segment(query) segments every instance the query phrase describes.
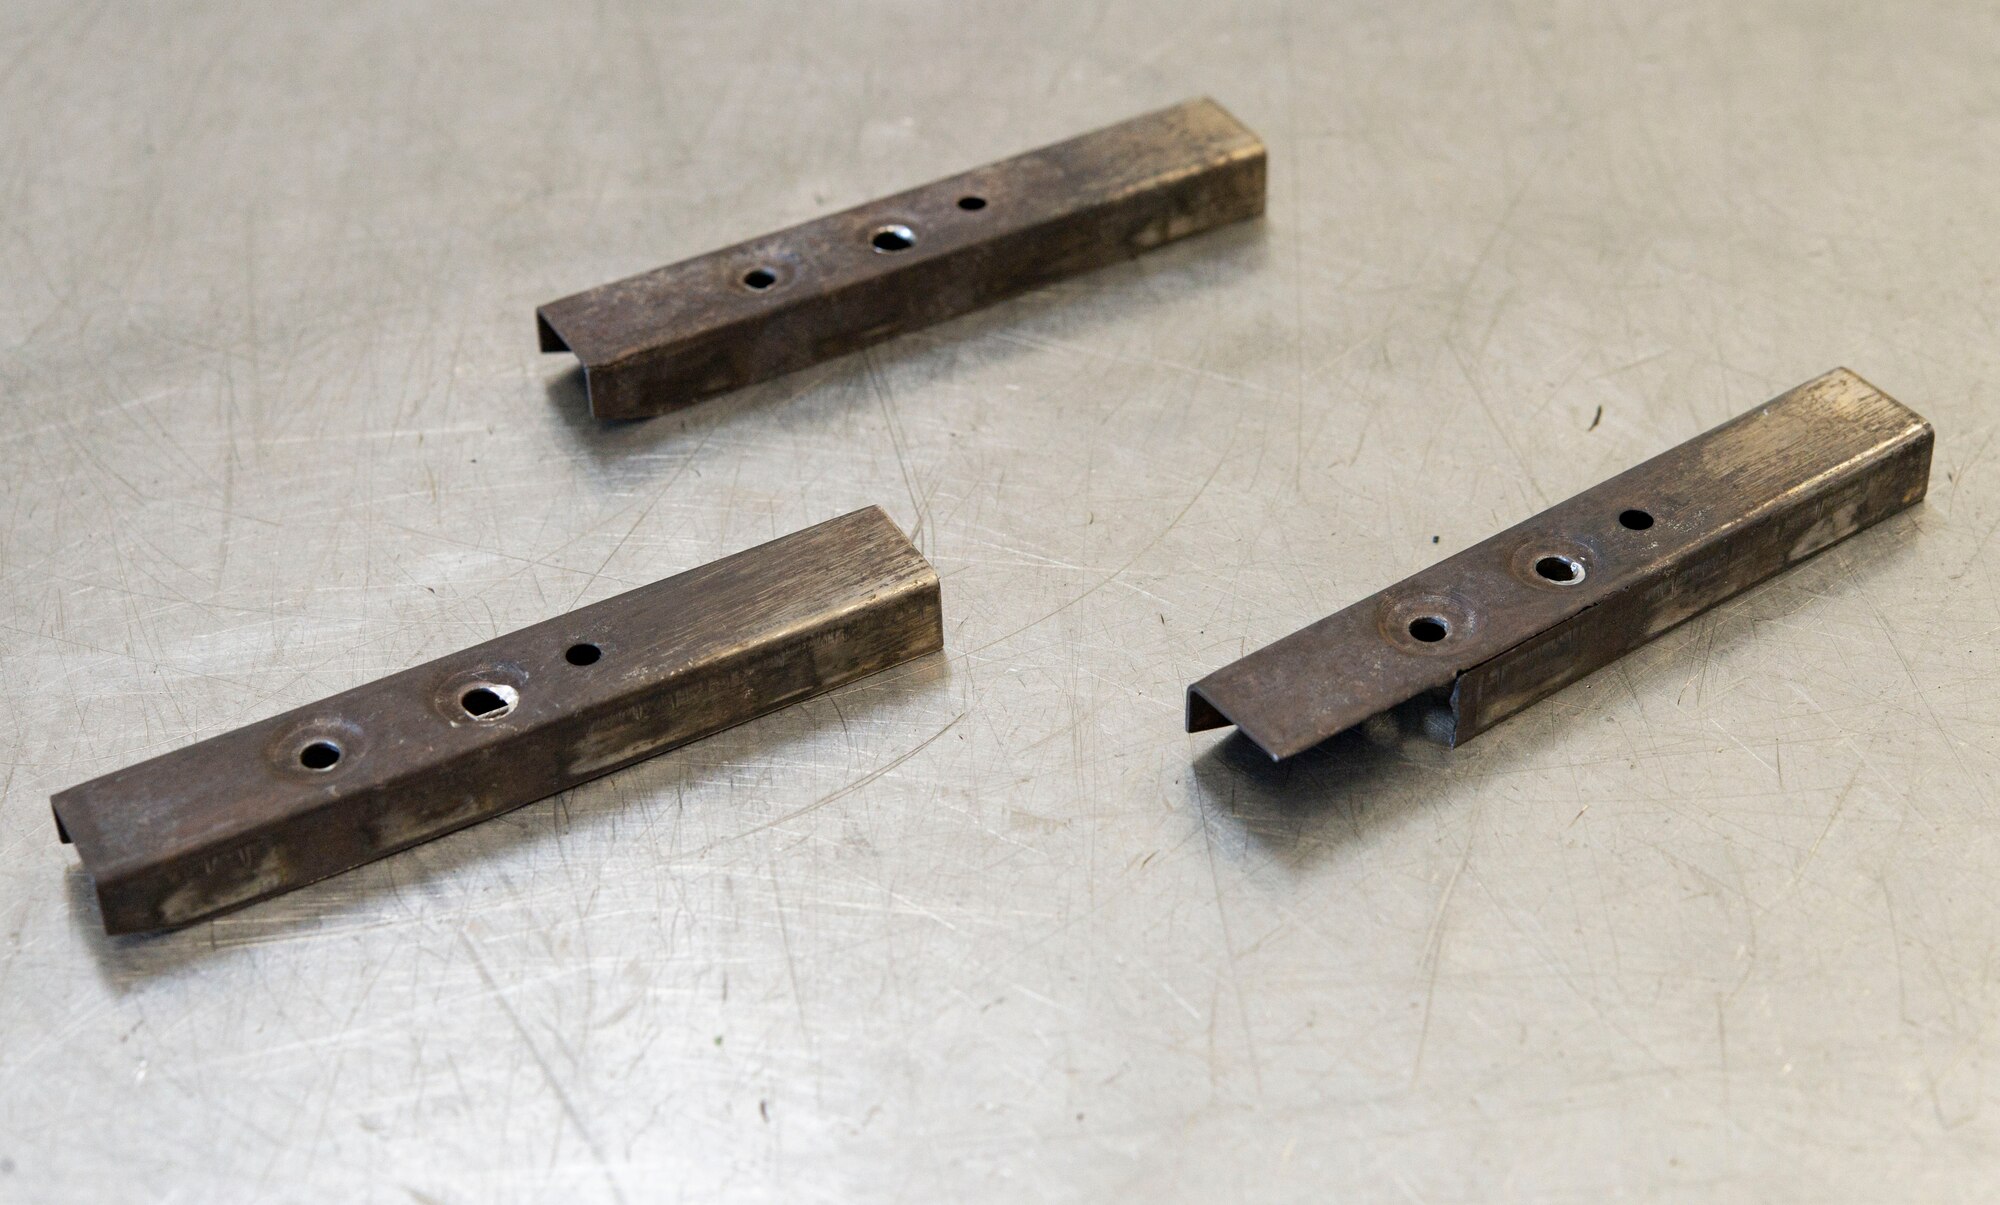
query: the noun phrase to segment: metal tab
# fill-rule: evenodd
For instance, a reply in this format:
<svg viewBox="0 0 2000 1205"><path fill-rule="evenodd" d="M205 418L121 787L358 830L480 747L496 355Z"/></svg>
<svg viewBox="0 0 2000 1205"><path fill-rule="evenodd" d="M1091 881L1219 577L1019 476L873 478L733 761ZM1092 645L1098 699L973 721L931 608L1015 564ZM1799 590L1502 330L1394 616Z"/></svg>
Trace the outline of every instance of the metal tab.
<svg viewBox="0 0 2000 1205"><path fill-rule="evenodd" d="M1297 754L1368 718L1423 695L1447 695L1456 745L1675 625L1925 497L1934 436L1928 422L1846 369L1837 369L1205 677L1188 690L1186 724L1190 733L1232 724L1276 761Z"/></svg>
<svg viewBox="0 0 2000 1205"><path fill-rule="evenodd" d="M59 793L52 800L60 836L74 844L95 885L107 933L171 928L289 890L487 818L942 647L939 579L885 513L870 507L292 711L126 768Z"/></svg>
<svg viewBox="0 0 2000 1205"><path fill-rule="evenodd" d="M1027 289L1128 258L1162 244L1264 212L1266 155L1260 139L1210 99L1199 99L542 306L536 313L543 352L574 351L583 366L592 413L601 418L636 418L664 413L708 396L796 370L977 308Z"/></svg>

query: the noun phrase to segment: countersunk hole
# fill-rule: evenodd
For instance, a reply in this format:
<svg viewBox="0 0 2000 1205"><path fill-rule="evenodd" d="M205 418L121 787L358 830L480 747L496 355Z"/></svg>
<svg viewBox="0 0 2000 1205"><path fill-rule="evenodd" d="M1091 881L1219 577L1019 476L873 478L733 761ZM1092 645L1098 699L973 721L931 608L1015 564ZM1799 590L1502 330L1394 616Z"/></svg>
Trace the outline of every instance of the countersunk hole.
<svg viewBox="0 0 2000 1205"><path fill-rule="evenodd" d="M518 702L518 694L512 687L498 684L473 686L460 696L461 707L472 717L483 720L497 719L511 711Z"/></svg>
<svg viewBox="0 0 2000 1205"><path fill-rule="evenodd" d="M913 246L915 242L915 234L909 227L902 225L888 225L877 229L871 236L870 242L877 252L890 253L903 251Z"/></svg>
<svg viewBox="0 0 2000 1205"><path fill-rule="evenodd" d="M1581 563L1569 557L1557 555L1550 555L1539 558L1534 565L1535 572L1544 579L1557 584L1567 585L1574 584L1582 580L1584 573Z"/></svg>
<svg viewBox="0 0 2000 1205"><path fill-rule="evenodd" d="M777 277L775 273L768 269L760 267L752 270L745 274L742 279L743 284L750 289L759 291L767 289L776 283Z"/></svg>
<svg viewBox="0 0 2000 1205"><path fill-rule="evenodd" d="M1423 616L1411 621L1408 628L1410 635L1417 640L1426 643L1434 643L1442 640L1449 634L1449 626L1443 618L1434 616Z"/></svg>
<svg viewBox="0 0 2000 1205"><path fill-rule="evenodd" d="M1633 508L1624 510L1619 516L1619 522L1623 527L1633 530L1645 530L1654 525L1654 517L1648 512L1642 509Z"/></svg>
<svg viewBox="0 0 2000 1205"><path fill-rule="evenodd" d="M319 740L307 744L299 753L300 764L309 770L322 771L331 769L341 759L342 751L338 745L326 740Z"/></svg>
<svg viewBox="0 0 2000 1205"><path fill-rule="evenodd" d="M571 664L577 666L588 666L598 661L602 655L601 650L597 645L585 641L571 645L565 652L565 659Z"/></svg>
<svg viewBox="0 0 2000 1205"><path fill-rule="evenodd" d="M984 197L976 195L968 195L958 198L957 205L961 210L970 211L977 211L986 207L987 202Z"/></svg>

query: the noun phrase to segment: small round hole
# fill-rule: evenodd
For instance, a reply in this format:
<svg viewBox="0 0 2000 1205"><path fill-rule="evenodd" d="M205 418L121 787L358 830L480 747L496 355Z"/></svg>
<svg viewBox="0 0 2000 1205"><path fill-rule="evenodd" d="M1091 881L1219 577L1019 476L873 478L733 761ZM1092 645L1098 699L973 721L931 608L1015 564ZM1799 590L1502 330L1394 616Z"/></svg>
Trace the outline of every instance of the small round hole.
<svg viewBox="0 0 2000 1205"><path fill-rule="evenodd" d="M1573 584L1581 580L1584 574L1583 567L1579 562L1568 557L1552 555L1542 557L1535 562L1534 568L1537 575L1551 582L1564 585Z"/></svg>
<svg viewBox="0 0 2000 1205"><path fill-rule="evenodd" d="M1443 640L1450 632L1445 620L1439 617L1425 616L1412 620L1408 628L1410 635L1417 640L1426 643L1433 643Z"/></svg>
<svg viewBox="0 0 2000 1205"><path fill-rule="evenodd" d="M745 274L742 279L743 284L750 289L759 291L767 289L776 283L777 277L775 273L768 269L760 267L752 270Z"/></svg>
<svg viewBox="0 0 2000 1205"><path fill-rule="evenodd" d="M977 211L986 207L987 202L984 197L976 195L967 195L958 199L957 205L961 210L970 211Z"/></svg>
<svg viewBox="0 0 2000 1205"><path fill-rule="evenodd" d="M915 234L909 227L901 225L888 225L880 228L873 232L870 242L877 252L892 253L907 250L915 244Z"/></svg>
<svg viewBox="0 0 2000 1205"><path fill-rule="evenodd" d="M565 653L565 659L571 664L577 666L588 666L598 661L602 655L600 647L586 642L580 642L569 647Z"/></svg>
<svg viewBox="0 0 2000 1205"><path fill-rule="evenodd" d="M465 691L460 697L461 707L473 718L485 720L496 719L510 712L518 701L518 695L512 687L497 684L475 686Z"/></svg>
<svg viewBox="0 0 2000 1205"><path fill-rule="evenodd" d="M322 740L309 743L299 753L300 764L309 770L322 771L330 769L341 759L342 752L339 746L329 741Z"/></svg>
<svg viewBox="0 0 2000 1205"><path fill-rule="evenodd" d="M1645 510L1633 508L1624 510L1619 516L1621 526L1633 530L1645 530L1654 525L1654 517Z"/></svg>

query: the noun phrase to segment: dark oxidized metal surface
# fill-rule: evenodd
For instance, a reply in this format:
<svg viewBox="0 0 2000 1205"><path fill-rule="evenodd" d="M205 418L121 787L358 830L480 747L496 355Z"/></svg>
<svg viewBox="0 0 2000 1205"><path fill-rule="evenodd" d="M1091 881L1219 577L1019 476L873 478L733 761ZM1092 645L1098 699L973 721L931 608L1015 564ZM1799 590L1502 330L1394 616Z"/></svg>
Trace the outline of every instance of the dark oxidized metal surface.
<svg viewBox="0 0 2000 1205"><path fill-rule="evenodd" d="M1233 724L1275 760L1292 756L1351 726L1421 695L1448 693L1454 743L1463 741L1694 615L1924 497L1934 437L1928 422L1846 369L1828 373L1356 604L1226 666L1189 687L1186 720L1189 732Z"/></svg>
<svg viewBox="0 0 2000 1205"><path fill-rule="evenodd" d="M59 832L75 845L95 885L106 932L123 933L173 927L291 889L486 818L942 647L938 576L887 516L870 507L295 710L92 780L53 797Z"/></svg>
<svg viewBox="0 0 2000 1205"><path fill-rule="evenodd" d="M1265 202L1266 149L1254 134L1211 100L1201 98L733 246L542 305L537 314L542 350L571 350L583 364L591 410L599 418L641 418L831 358L974 309L1026 289L1131 257L1170 241L1261 214Z"/></svg>

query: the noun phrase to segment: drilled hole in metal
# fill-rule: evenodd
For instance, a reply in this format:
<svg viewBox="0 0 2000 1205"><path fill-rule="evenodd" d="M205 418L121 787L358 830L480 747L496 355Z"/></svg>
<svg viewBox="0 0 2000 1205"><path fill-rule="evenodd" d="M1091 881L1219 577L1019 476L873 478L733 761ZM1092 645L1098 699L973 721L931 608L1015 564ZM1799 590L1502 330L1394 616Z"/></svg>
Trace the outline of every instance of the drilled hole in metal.
<svg viewBox="0 0 2000 1205"><path fill-rule="evenodd" d="M1426 616L1412 620L1408 626L1409 634L1418 641L1432 643L1443 640L1449 634L1449 626L1442 617Z"/></svg>
<svg viewBox="0 0 2000 1205"><path fill-rule="evenodd" d="M1573 584L1583 579L1584 573L1581 563L1571 558L1557 555L1550 555L1539 558L1535 563L1534 568L1537 575L1553 583L1565 585Z"/></svg>
<svg viewBox="0 0 2000 1205"><path fill-rule="evenodd" d="M914 245L916 236L909 227L901 225L888 225L878 229L871 234L870 242L877 252L892 253L906 250Z"/></svg>
<svg viewBox="0 0 2000 1205"><path fill-rule="evenodd" d="M572 644L565 652L565 659L571 664L577 666L588 666L598 661L602 655L601 650L597 645L585 642Z"/></svg>
<svg viewBox="0 0 2000 1205"><path fill-rule="evenodd" d="M967 195L958 199L957 205L961 210L976 211L986 208L987 202L985 198L975 195Z"/></svg>
<svg viewBox="0 0 2000 1205"><path fill-rule="evenodd" d="M518 701L518 694L512 687L496 684L476 686L468 689L460 697L460 704L467 714L477 719L486 720L496 719L510 712Z"/></svg>
<svg viewBox="0 0 2000 1205"><path fill-rule="evenodd" d="M1618 516L1621 526L1633 530L1644 530L1650 528L1654 523L1654 517L1648 512L1641 509L1634 508L1625 510Z"/></svg>
<svg viewBox="0 0 2000 1205"><path fill-rule="evenodd" d="M299 752L299 763L308 770L322 771L330 769L341 759L342 752L339 746L329 741L320 740L309 743Z"/></svg>
<svg viewBox="0 0 2000 1205"><path fill-rule="evenodd" d="M746 273L742 279L742 283L750 289L759 291L767 289L776 283L777 277L775 273L765 268L756 268Z"/></svg>

